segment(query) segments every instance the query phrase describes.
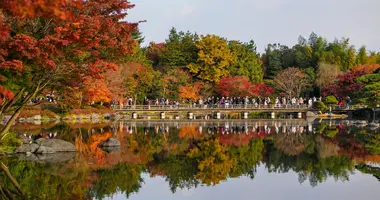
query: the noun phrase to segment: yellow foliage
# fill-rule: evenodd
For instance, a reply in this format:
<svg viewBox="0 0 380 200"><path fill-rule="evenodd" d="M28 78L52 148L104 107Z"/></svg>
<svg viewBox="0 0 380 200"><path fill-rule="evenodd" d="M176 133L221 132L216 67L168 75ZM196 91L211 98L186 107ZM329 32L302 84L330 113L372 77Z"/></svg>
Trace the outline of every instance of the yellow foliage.
<svg viewBox="0 0 380 200"><path fill-rule="evenodd" d="M191 150L187 155L188 157L196 159L198 163L198 167L199 171L196 175L204 184L210 185L214 185L218 184L222 180L226 180L227 177L232 168L237 162L236 158L231 158L233 157L228 156L228 152L229 148L221 145L219 139L210 139L212 140L203 141Z"/></svg>
<svg viewBox="0 0 380 200"><path fill-rule="evenodd" d="M200 78L207 81L218 83L222 77L225 77L229 75L228 67L232 64L234 60L234 56L230 51L227 45L227 41L215 35L208 35L202 36L200 42L196 45L198 49L198 59L196 63L189 64L187 67L189 68L190 72L194 74Z"/></svg>

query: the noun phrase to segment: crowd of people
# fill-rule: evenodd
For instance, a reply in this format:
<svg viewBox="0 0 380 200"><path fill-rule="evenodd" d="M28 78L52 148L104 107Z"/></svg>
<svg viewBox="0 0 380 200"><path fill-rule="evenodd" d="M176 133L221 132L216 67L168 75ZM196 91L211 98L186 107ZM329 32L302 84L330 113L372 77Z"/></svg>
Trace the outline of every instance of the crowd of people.
<svg viewBox="0 0 380 200"><path fill-rule="evenodd" d="M258 107L259 106L265 106L272 105L275 107L280 108L285 106L292 105L305 106L312 107L313 103L317 101L322 101L322 97L317 98L317 97L306 98L302 97L297 98L295 97L291 98L281 97L272 98L268 97L247 97L249 96L243 97L218 97L212 96L214 97L200 98L195 102L192 103L193 106L197 106L218 107L222 106L226 108L231 108L245 105L247 106L249 105ZM173 101L167 98L162 97L162 98L151 99L145 98L143 104L147 106L180 106L180 101L173 100ZM137 104L132 98L128 98L123 102L113 102L112 105L117 105L121 107L126 106L132 106Z"/></svg>
<svg viewBox="0 0 380 200"><path fill-rule="evenodd" d="M43 102L56 103L56 100L54 94L46 94L46 97L39 97L33 98L30 100L30 104L31 103L35 104Z"/></svg>
<svg viewBox="0 0 380 200"><path fill-rule="evenodd" d="M295 106L312 107L315 101L323 101L323 97L291 97L293 98L285 97L247 97L219 97L211 96L213 97L200 98L196 101L190 104L195 107L218 108L222 107L225 108L251 107L265 107L269 106L276 108L281 108L291 106ZM181 103L176 100L171 100L167 98L162 97L162 98L151 99L145 98L143 104L143 105L148 106L168 106L179 107ZM135 101L131 98L127 98L124 102L115 102L111 104L114 106L126 107L137 105ZM338 106L348 105L352 102L349 96L344 98L338 98Z"/></svg>

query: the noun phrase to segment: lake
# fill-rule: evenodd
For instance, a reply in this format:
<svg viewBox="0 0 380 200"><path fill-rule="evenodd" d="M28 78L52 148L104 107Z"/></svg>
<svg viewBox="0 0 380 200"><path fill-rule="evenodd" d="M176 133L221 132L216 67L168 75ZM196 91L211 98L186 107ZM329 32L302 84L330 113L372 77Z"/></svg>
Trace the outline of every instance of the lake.
<svg viewBox="0 0 380 200"><path fill-rule="evenodd" d="M75 144L78 153L62 153L51 155L14 155L1 158L30 199L190 199L346 199L378 199L380 195L380 129L372 129L347 120L320 121L292 120L252 120L212 121L123 121L95 124L57 124L51 123L37 125L27 124L17 124L12 130L25 139L35 140L42 137L49 139L61 139ZM118 148L99 149L96 145L110 137L117 139L122 145ZM15 190L1 172L2 187Z"/></svg>

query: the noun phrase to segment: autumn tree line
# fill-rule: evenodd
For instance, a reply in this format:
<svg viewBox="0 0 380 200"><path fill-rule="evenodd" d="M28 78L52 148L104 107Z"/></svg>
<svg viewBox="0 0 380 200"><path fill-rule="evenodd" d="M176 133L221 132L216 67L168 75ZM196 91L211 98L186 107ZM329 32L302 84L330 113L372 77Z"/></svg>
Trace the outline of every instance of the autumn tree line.
<svg viewBox="0 0 380 200"><path fill-rule="evenodd" d="M0 135L4 135L22 110L36 97L42 98L48 94L54 94L63 111L95 104L108 105L112 102L121 102L125 99L131 97L140 105L147 99L155 99L163 97L172 100L179 100L183 103L193 102L200 98L212 96L285 96L289 97L331 95L339 97L349 96L360 100L365 103L379 103L379 72L380 54L376 52L368 52L364 46L357 51L347 38L330 42L322 37L312 33L308 39L300 37L297 44L292 47L278 44L269 44L264 53L260 54L257 50L254 41L245 42L228 40L216 35L199 35L195 33L178 31L173 28L164 43L152 43L142 48L144 38L138 29L139 22L128 22L127 11L135 6L127 0L95 0L83 1L69 0L41 1L36 5L27 0L0 0L0 117L11 114L9 121L1 130Z"/></svg>
<svg viewBox="0 0 380 200"><path fill-rule="evenodd" d="M137 71L127 85L134 89L129 95L136 95L140 101L145 97L151 98L164 97L176 100L192 101L211 96L248 96L252 97L263 96L307 97L332 95L338 98L344 98L348 96L362 103L379 102L379 85L375 83L380 81L377 71L380 63L380 53L369 51L364 46L357 50L354 46L349 43L349 39L336 40L330 43L323 37L311 32L309 39L299 36L298 43L291 47L279 44L268 44L263 54L259 53L253 40L246 42L230 40L214 35L199 35L195 33L178 31L173 27L164 43L151 43L146 47L142 47L140 51L144 56L144 63L149 63L145 70L150 70L150 74L154 74L149 81L150 85L144 82L147 78L146 71ZM139 40L143 39L140 33Z"/></svg>

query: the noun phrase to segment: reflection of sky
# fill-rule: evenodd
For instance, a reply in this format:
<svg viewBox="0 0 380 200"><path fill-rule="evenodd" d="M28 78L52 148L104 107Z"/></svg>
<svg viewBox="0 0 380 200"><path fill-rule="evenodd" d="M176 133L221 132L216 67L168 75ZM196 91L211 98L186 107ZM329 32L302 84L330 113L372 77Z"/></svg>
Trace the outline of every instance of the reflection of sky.
<svg viewBox="0 0 380 200"><path fill-rule="evenodd" d="M148 174L143 175L145 183L137 194L132 194L130 200L137 200L166 199L164 200L179 199L193 200L212 199L222 200L237 199L241 200L248 199L272 200L283 199L301 200L308 199L331 199L354 200L358 199L363 200L379 199L380 195L380 189L379 191L380 182L371 175L367 175L357 171L352 175L349 176L350 181L343 182L335 180L331 177L322 183L313 188L309 184L308 180L301 184L298 181L298 176L295 172L291 171L287 173L273 174L275 173L268 174L264 166L257 167L257 173L253 181L247 177L230 179L213 187L201 187L183 190L179 190L174 194L172 194L167 183L163 177L158 177L150 178ZM117 194L109 199L120 200L126 199L125 194Z"/></svg>

